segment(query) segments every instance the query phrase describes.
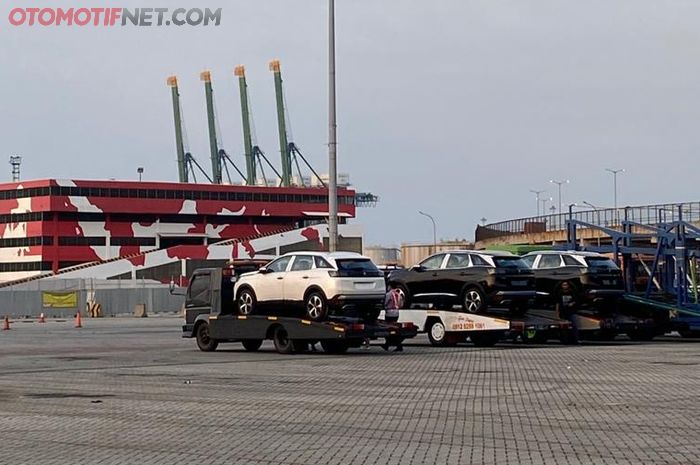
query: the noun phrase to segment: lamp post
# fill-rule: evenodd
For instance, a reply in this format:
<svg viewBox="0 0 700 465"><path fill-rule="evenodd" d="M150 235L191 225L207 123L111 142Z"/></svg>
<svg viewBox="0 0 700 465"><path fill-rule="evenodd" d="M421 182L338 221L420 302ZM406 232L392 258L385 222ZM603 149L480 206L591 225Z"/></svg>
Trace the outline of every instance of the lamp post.
<svg viewBox="0 0 700 465"><path fill-rule="evenodd" d="M540 194L546 192L546 190L535 190L531 189L530 192L535 194L536 195L536 199L537 215L538 217L540 214Z"/></svg>
<svg viewBox="0 0 700 465"><path fill-rule="evenodd" d="M436 229L436 224L434 219L431 215L421 211L418 211L418 213L429 218L431 220L433 227L433 253L437 253Z"/></svg>
<svg viewBox="0 0 700 465"><path fill-rule="evenodd" d="M624 168L620 169L614 169L606 168L605 171L613 174L614 194L614 205L615 217L616 221L619 221L619 216L617 210L618 205L617 194L617 177L618 173L626 172Z"/></svg>
<svg viewBox="0 0 700 465"><path fill-rule="evenodd" d="M329 201L329 252L337 251L338 225L337 184L337 138L336 107L336 81L335 58L335 0L329 0L329 92L329 170L329 185L328 189Z"/></svg>
<svg viewBox="0 0 700 465"><path fill-rule="evenodd" d="M138 177L140 183L142 180L142 175L144 171L144 168L142 167L138 167L137 170Z"/></svg>
<svg viewBox="0 0 700 465"><path fill-rule="evenodd" d="M567 184L570 182L568 179L559 181L553 179L549 182L558 186L558 209L561 214L562 210L562 186L563 184Z"/></svg>

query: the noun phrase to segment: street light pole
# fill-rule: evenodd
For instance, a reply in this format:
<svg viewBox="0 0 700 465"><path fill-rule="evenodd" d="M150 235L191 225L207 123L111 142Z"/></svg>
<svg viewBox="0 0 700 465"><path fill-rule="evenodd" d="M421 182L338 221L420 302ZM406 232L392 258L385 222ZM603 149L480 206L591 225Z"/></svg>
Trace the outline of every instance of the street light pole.
<svg viewBox="0 0 700 465"><path fill-rule="evenodd" d="M536 196L537 216L540 216L540 194L546 192L545 190L532 190L531 188L530 192L535 194Z"/></svg>
<svg viewBox="0 0 700 465"><path fill-rule="evenodd" d="M329 0L329 113L329 185L328 189L329 201L329 251L334 253L337 249L338 231L337 179L337 134L336 111L336 85L335 56L335 0Z"/></svg>
<svg viewBox="0 0 700 465"><path fill-rule="evenodd" d="M433 253L436 253L437 251L436 229L436 224L434 219L431 215L421 211L418 211L418 213L429 218L431 220L433 227Z"/></svg>
<svg viewBox="0 0 700 465"><path fill-rule="evenodd" d="M558 186L558 210L561 215L562 211L562 185L567 183L568 185L569 181L568 179L560 181L554 180L553 179L549 182Z"/></svg>
<svg viewBox="0 0 700 465"><path fill-rule="evenodd" d="M614 182L614 207L616 211L618 206L617 199L617 177L618 173L621 173L625 172L625 169L612 169L606 168L605 170L613 174Z"/></svg>

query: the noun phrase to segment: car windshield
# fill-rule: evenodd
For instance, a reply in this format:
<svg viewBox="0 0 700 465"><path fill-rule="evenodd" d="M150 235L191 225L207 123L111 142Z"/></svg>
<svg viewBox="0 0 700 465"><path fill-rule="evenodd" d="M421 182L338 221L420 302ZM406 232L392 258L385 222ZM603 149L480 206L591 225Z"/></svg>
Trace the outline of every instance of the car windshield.
<svg viewBox="0 0 700 465"><path fill-rule="evenodd" d="M619 267L615 263L615 262L610 259L606 257L586 257L585 260L590 268L594 268L612 270L619 270Z"/></svg>
<svg viewBox="0 0 700 465"><path fill-rule="evenodd" d="M380 277L384 275L375 265L370 259L338 259L336 262L339 272L341 272L341 276L352 277Z"/></svg>
<svg viewBox="0 0 700 465"><path fill-rule="evenodd" d="M493 257L493 260L497 268L506 268L525 269L529 269L528 265L519 257Z"/></svg>

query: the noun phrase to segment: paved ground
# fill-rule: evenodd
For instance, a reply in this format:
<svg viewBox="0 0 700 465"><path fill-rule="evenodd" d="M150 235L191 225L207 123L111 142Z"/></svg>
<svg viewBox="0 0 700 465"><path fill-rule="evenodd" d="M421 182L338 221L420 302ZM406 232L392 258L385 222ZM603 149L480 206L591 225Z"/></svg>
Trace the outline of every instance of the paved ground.
<svg viewBox="0 0 700 465"><path fill-rule="evenodd" d="M211 354L197 351L193 341L180 339L177 318L84 320L84 329L73 329L71 322L15 323L11 331L0 332L0 464L207 464L211 463L280 464L374 464L559 463L700 464L700 343L669 341L646 344L623 343L574 347L551 346L535 347L508 345L486 350L467 346L435 350L421 337L402 354L387 354L377 347L343 356L315 355L279 356L266 344L261 353L249 354L235 344Z"/></svg>

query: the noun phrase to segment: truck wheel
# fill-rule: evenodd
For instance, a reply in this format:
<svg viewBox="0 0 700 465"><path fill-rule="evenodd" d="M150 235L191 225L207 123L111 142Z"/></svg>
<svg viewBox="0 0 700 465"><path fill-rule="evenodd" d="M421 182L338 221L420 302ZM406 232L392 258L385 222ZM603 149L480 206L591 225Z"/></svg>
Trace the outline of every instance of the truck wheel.
<svg viewBox="0 0 700 465"><path fill-rule="evenodd" d="M447 333L444 324L439 320L434 320L429 326L427 332L430 343L434 346L447 346Z"/></svg>
<svg viewBox="0 0 700 465"><path fill-rule="evenodd" d="M294 345L292 341L289 337L286 329L282 326L277 326L274 332L273 341L276 351L281 354L289 354L293 353L294 349Z"/></svg>
<svg viewBox="0 0 700 465"><path fill-rule="evenodd" d="M210 337L209 331L209 327L208 323L202 323L197 327L196 336L196 340L199 350L207 352L215 351L218 346L218 342Z"/></svg>
<svg viewBox="0 0 700 465"><path fill-rule="evenodd" d="M313 291L306 296L305 303L305 311L308 318L313 321L321 321L325 319L327 314L327 302L325 297L320 291Z"/></svg>
<svg viewBox="0 0 700 465"><path fill-rule="evenodd" d="M256 299L255 295L252 290L246 288L239 292L237 300L237 308L238 314L243 315L250 315L254 313L256 305Z"/></svg>
<svg viewBox="0 0 700 465"><path fill-rule="evenodd" d="M477 314L482 312L486 308L486 304L485 297L482 291L478 288L474 287L470 287L465 290L462 297L462 306L464 310L468 313Z"/></svg>
<svg viewBox="0 0 700 465"><path fill-rule="evenodd" d="M255 352L259 350L264 340L260 339L248 339L250 340L245 340L241 341L243 346L245 350L251 352Z"/></svg>
<svg viewBox="0 0 700 465"><path fill-rule="evenodd" d="M321 345L324 351L329 354L335 354L337 355L346 353L349 347L348 343L346 341L338 340L322 340Z"/></svg>

